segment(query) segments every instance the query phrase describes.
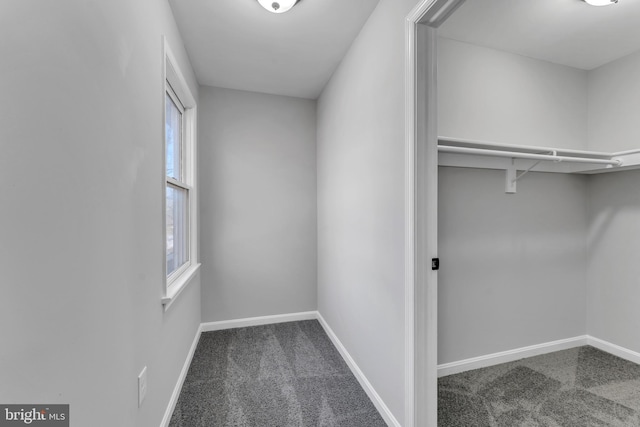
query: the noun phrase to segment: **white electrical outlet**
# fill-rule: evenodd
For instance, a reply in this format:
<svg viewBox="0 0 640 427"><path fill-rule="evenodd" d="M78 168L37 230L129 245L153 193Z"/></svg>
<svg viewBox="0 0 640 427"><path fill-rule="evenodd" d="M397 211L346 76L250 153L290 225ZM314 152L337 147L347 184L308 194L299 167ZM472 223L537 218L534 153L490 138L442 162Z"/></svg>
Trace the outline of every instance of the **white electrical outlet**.
<svg viewBox="0 0 640 427"><path fill-rule="evenodd" d="M145 366L141 372L138 377L138 407L141 407L146 395L147 389L147 367Z"/></svg>

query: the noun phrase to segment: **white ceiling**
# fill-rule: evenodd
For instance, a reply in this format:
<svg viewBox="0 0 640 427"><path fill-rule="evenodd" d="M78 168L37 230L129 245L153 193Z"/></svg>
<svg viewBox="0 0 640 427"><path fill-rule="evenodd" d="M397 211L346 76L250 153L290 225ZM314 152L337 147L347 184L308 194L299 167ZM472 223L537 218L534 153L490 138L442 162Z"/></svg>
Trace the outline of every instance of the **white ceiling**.
<svg viewBox="0 0 640 427"><path fill-rule="evenodd" d="M580 0L467 0L439 29L439 36L510 52L586 70L593 69L640 49L640 0L621 0L616 4L603 7L592 7Z"/></svg>
<svg viewBox="0 0 640 427"><path fill-rule="evenodd" d="M289 13L273 14L262 8L256 0L169 0L177 23L199 83L205 85L314 99L317 98L379 0L301 0Z"/></svg>

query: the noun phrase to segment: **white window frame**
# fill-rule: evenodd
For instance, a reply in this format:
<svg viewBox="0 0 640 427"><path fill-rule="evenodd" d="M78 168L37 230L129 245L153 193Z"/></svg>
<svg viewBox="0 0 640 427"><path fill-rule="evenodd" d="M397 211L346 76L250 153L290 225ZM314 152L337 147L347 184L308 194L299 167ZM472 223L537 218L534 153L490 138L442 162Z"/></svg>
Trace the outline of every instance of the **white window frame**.
<svg viewBox="0 0 640 427"><path fill-rule="evenodd" d="M196 126L197 108L195 100L172 52L165 37L163 37L163 80L162 101L163 109L162 136L162 211L163 261L164 295L161 301L166 311L191 281L196 274L200 266L198 255L198 231L196 170L197 162ZM188 261L171 274L167 276L166 190L167 183L187 191L187 217ZM182 174L181 179L174 179L166 175L166 97L167 93L182 112L182 156L181 160Z"/></svg>

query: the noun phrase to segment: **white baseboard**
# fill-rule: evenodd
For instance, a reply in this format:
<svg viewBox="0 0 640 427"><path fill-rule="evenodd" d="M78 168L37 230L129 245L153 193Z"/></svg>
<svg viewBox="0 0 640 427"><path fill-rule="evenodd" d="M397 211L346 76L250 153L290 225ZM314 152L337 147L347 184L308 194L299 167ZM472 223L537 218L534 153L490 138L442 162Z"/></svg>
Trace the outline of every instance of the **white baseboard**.
<svg viewBox="0 0 640 427"><path fill-rule="evenodd" d="M261 325L281 323L305 320L312 320L317 319L318 311L311 311L307 312L304 312L276 315L256 317L230 320L213 322L202 323L201 326L203 332L207 332L244 327L257 326Z"/></svg>
<svg viewBox="0 0 640 427"><path fill-rule="evenodd" d="M401 427L401 424L398 422L389 409L360 369L354 360L328 324L319 312L317 314L317 318L334 345L337 349L372 402L389 427Z"/></svg>
<svg viewBox="0 0 640 427"><path fill-rule="evenodd" d="M168 427L176 405L194 355L202 332L202 323L197 330L195 336L184 363L171 397L163 418L160 427Z"/></svg>
<svg viewBox="0 0 640 427"><path fill-rule="evenodd" d="M588 344L590 337L585 335L576 337L510 350L487 355L444 364L438 366L438 377L454 374L513 361L529 357L581 346Z"/></svg>
<svg viewBox="0 0 640 427"><path fill-rule="evenodd" d="M586 345L592 346L608 353L640 365L640 353L625 348L598 338L587 335L572 338L520 348L459 361L455 362L438 365L438 377L444 376L518 360L520 359Z"/></svg>
<svg viewBox="0 0 640 427"><path fill-rule="evenodd" d="M635 363L640 365L640 353L630 350L625 348L591 336L587 336L587 344L606 352L612 354L621 358Z"/></svg>

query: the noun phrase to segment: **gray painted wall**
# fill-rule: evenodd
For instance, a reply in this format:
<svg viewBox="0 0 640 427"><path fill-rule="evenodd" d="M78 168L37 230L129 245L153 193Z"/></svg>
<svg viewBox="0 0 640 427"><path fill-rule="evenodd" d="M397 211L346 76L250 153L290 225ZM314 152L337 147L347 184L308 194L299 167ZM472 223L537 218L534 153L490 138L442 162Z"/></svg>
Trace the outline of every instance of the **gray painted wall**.
<svg viewBox="0 0 640 427"><path fill-rule="evenodd" d="M203 265L202 318L204 322L317 310L316 149L316 102L311 100L208 87L202 87L199 115L200 143L199 161L201 217L201 251Z"/></svg>
<svg viewBox="0 0 640 427"><path fill-rule="evenodd" d="M406 16L417 2L413 0L381 0L323 92L318 102L318 305L319 310L393 414L401 423L404 418L404 108L404 24Z"/></svg>
<svg viewBox="0 0 640 427"><path fill-rule="evenodd" d="M518 182L518 194L504 194L505 171L440 168L439 199L439 254L443 262L439 278L439 363L446 363L497 352L585 334L587 198L587 177L531 173ZM587 149L587 72L504 52L440 38L439 53L439 134L443 135L508 143Z"/></svg>
<svg viewBox="0 0 640 427"><path fill-rule="evenodd" d="M630 55L588 72L589 120L588 127L589 149L599 151L619 151L637 149L640 145L640 128L637 121L640 104L640 52Z"/></svg>
<svg viewBox="0 0 640 427"><path fill-rule="evenodd" d="M637 307L640 296L640 289L638 279L640 275L640 265L638 261L640 253L640 193L638 189L640 182L640 170L598 175L591 177L589 192L589 208L590 216L588 240L589 250L587 301L587 334L621 346L636 352L640 352L640 344L638 340L638 325L640 325L640 312Z"/></svg>
<svg viewBox="0 0 640 427"><path fill-rule="evenodd" d="M442 261L439 276L439 340L438 363L446 363L585 334L586 235L588 226L587 201L587 176L531 172L519 181L517 194L504 194L504 171L439 167L439 255Z"/></svg>
<svg viewBox="0 0 640 427"><path fill-rule="evenodd" d="M640 231L640 194L637 189L640 182L640 171L629 171L593 176L590 183L589 200L590 225L589 232L589 255L587 291L587 331L590 335L640 353L637 337L638 326L640 319L636 303L639 297L638 279L640 272L638 257L640 250L638 235ZM613 151L636 149L640 147L640 131L637 124L640 107L640 51L589 72L589 147L594 150Z"/></svg>
<svg viewBox="0 0 640 427"><path fill-rule="evenodd" d="M635 124L635 112L640 111L640 80L636 78L640 70L640 51L590 71L581 70L444 38L439 38L439 135L517 144L537 145L600 151L618 151L635 149L640 138L640 130Z"/></svg>
<svg viewBox="0 0 640 427"><path fill-rule="evenodd" d="M163 125L162 34L166 35L196 97L198 88L167 2L155 0L92 2L78 0L3 2L0 18L1 90L4 102L0 103L0 139L4 153L0 157L0 255L2 306L0 313L0 403L69 403L73 426L105 426L158 427L200 322L199 280L197 276L166 314L162 309L163 281L162 192ZM148 368L148 395L141 409L137 408L137 376L145 364Z"/></svg>
<svg viewBox="0 0 640 427"><path fill-rule="evenodd" d="M577 149L587 149L587 72L518 55L447 39L440 38L438 48L438 95L439 99L438 122L438 135L492 141L503 143Z"/></svg>
<svg viewBox="0 0 640 427"><path fill-rule="evenodd" d="M640 270L635 258L639 250L636 237L640 198L636 189L640 176L638 171L620 172L580 178L557 175L531 174L518 183L518 194L509 196L502 193L504 172L440 168L440 255L444 261L440 277L440 311L439 362L444 363L585 333L638 352L636 326L640 320L633 302L639 297L635 287ZM640 107L640 53L633 54L591 71L585 72L441 38L440 55L440 134L506 142L611 151L637 149L640 132L635 125Z"/></svg>

